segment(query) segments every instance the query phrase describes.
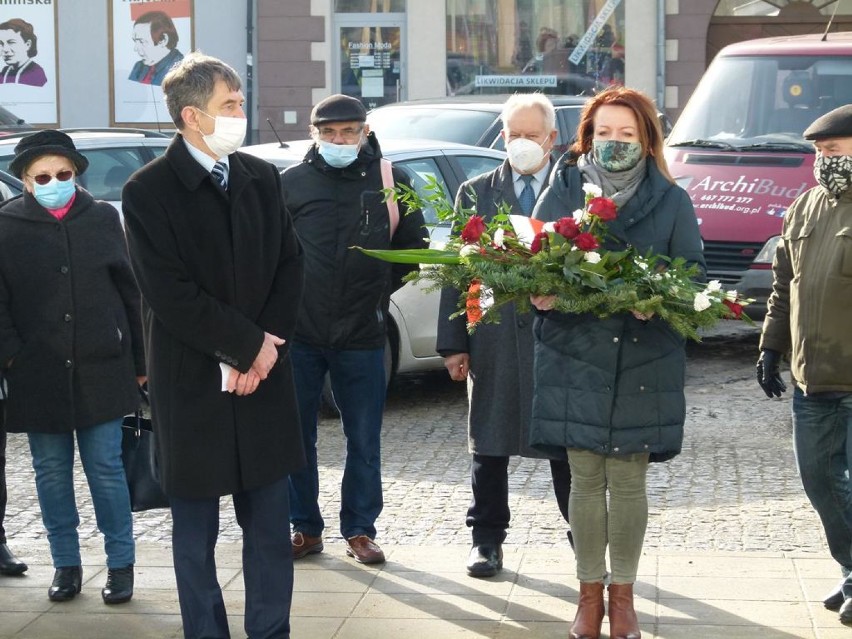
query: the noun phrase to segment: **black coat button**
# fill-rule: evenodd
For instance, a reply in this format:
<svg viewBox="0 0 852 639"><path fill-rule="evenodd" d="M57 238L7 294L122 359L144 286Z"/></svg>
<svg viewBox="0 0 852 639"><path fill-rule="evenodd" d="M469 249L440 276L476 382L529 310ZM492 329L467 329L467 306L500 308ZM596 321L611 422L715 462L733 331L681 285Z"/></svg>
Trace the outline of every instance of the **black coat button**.
<svg viewBox="0 0 852 639"><path fill-rule="evenodd" d="M60 271L62 274L66 274L70 271L69 270L68 266L64 266L64 265L60 267Z"/></svg>
<svg viewBox="0 0 852 639"><path fill-rule="evenodd" d="M64 317L64 321L67 322L71 322L72 320L72 315L70 314L65 314Z"/></svg>
<svg viewBox="0 0 852 639"><path fill-rule="evenodd" d="M66 360L65 365L66 368L70 368L73 366L73 362L70 360Z"/></svg>

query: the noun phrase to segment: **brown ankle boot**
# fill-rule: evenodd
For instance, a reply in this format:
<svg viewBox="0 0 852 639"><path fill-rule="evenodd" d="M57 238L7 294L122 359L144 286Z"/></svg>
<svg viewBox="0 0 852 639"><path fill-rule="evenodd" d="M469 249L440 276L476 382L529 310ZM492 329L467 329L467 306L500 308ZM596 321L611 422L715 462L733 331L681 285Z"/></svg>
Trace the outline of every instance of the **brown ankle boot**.
<svg viewBox="0 0 852 639"><path fill-rule="evenodd" d="M610 639L641 639L641 634L634 606L633 583L621 584L613 584L608 585L609 597L609 605L608 610L610 626Z"/></svg>
<svg viewBox="0 0 852 639"><path fill-rule="evenodd" d="M569 635L571 639L599 639L604 615L603 582L580 582L580 594L576 616Z"/></svg>

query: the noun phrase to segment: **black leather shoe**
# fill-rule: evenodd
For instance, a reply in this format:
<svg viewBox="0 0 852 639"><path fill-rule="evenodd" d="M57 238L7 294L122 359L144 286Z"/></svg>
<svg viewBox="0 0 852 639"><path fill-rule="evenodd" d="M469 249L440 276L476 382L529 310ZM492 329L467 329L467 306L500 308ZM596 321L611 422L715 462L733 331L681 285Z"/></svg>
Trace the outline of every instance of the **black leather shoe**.
<svg viewBox="0 0 852 639"><path fill-rule="evenodd" d="M497 574L498 571L502 569L503 563L503 556L501 544L480 544L473 546L470 552L467 563L467 571L469 576L478 578L491 577Z"/></svg>
<svg viewBox="0 0 852 639"><path fill-rule="evenodd" d="M827 595L823 601L823 604L826 609L834 611L838 611L844 603L845 599L842 588L845 583L845 579L840 581L836 587Z"/></svg>
<svg viewBox="0 0 852 639"><path fill-rule="evenodd" d="M852 625L852 598L846 598L844 602L841 606L839 610L839 616L841 623L848 625Z"/></svg>
<svg viewBox="0 0 852 639"><path fill-rule="evenodd" d="M102 597L105 604L117 604L124 603L130 600L133 596L134 576L134 566L130 565L122 568L112 569L108 569L108 575L106 584L102 591Z"/></svg>
<svg viewBox="0 0 852 639"><path fill-rule="evenodd" d="M51 587L49 588L48 595L50 600L56 602L61 602L71 600L81 591L82 575L82 566L74 566L72 567L61 567L56 569Z"/></svg>
<svg viewBox="0 0 852 639"><path fill-rule="evenodd" d="M20 575L27 571L28 567L24 562L18 560L6 544L0 544L0 574L10 576Z"/></svg>

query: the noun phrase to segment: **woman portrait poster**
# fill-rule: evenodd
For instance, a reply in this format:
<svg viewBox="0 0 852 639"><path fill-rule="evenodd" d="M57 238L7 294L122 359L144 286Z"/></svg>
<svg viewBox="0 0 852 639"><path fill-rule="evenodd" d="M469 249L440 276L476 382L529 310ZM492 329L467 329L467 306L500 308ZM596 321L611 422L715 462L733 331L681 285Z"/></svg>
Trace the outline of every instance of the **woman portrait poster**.
<svg viewBox="0 0 852 639"><path fill-rule="evenodd" d="M34 124L56 125L57 121L57 67L55 30L56 22L56 4L0 7L0 104Z"/></svg>
<svg viewBox="0 0 852 639"><path fill-rule="evenodd" d="M122 0L111 0L110 9L111 46L110 50L112 98L112 121L114 125L138 125L165 123L172 124L165 106L160 86L162 79L175 63L193 48L192 20L193 16L193 0L153 0L129 3Z"/></svg>

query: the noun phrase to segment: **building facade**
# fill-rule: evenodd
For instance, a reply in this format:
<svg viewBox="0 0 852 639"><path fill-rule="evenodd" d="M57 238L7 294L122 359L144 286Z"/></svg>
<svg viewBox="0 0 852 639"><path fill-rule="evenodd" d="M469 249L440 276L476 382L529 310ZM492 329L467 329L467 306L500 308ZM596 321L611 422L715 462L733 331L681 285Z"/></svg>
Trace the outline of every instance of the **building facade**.
<svg viewBox="0 0 852 639"><path fill-rule="evenodd" d="M330 93L343 92L360 98L370 107L398 100L534 89L554 94L594 92L610 84L625 84L646 92L675 119L713 56L724 44L753 37L823 31L834 13L833 30L852 30L852 0L37 0L0 0L0 42L7 67L0 71L0 104L37 126L132 126L172 129L154 71L193 48L229 61L243 77L252 142L306 137L311 106ZM37 63L47 80L40 86L26 85L22 69ZM21 42L19 54L5 52L16 41ZM157 15L166 27L153 27ZM18 55L17 67L7 60Z"/></svg>

